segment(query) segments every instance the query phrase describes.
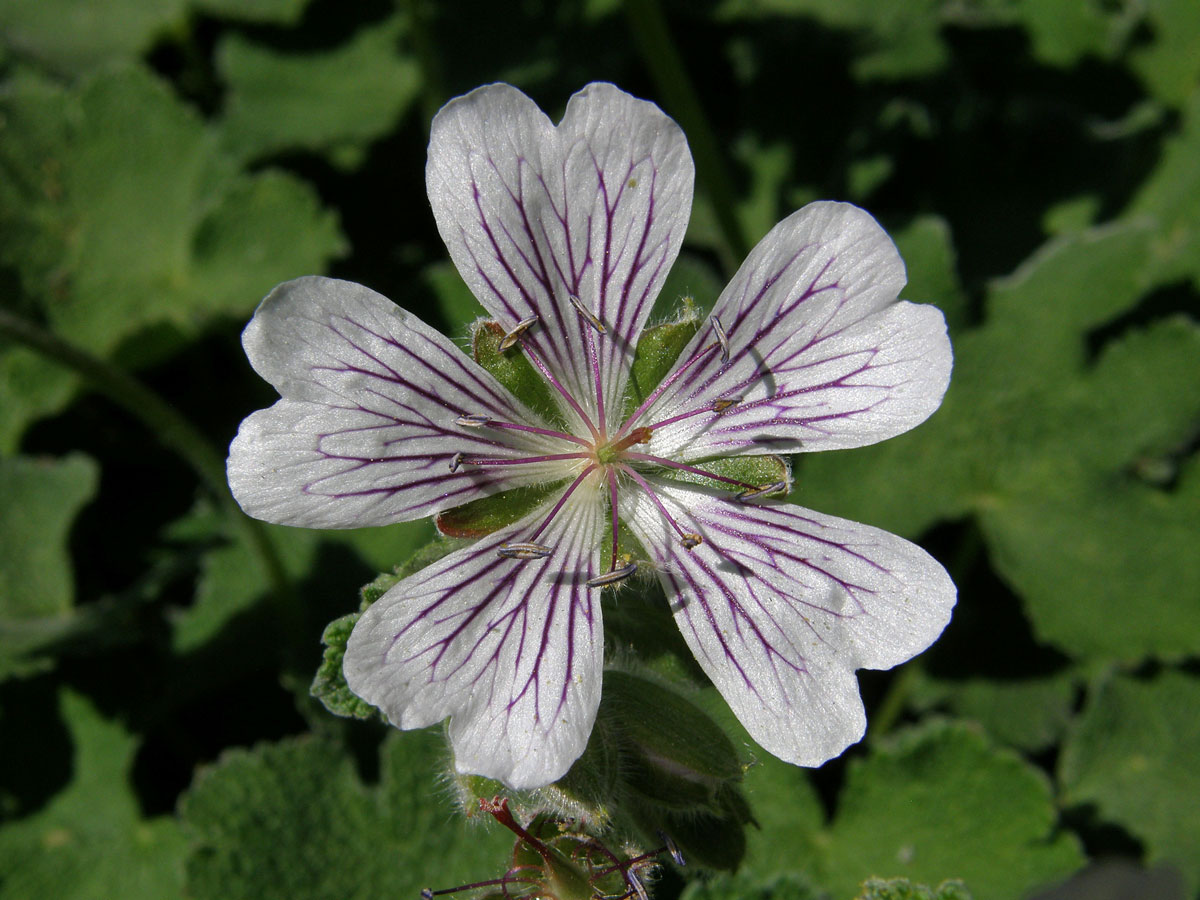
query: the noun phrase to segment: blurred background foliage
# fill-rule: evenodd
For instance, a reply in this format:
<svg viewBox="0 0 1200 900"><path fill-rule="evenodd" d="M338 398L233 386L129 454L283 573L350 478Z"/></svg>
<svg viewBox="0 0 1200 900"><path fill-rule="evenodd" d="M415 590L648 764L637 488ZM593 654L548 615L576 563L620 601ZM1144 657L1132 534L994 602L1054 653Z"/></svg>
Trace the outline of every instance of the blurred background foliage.
<svg viewBox="0 0 1200 900"><path fill-rule="evenodd" d="M975 898L1195 897L1200 889L1200 198L1200 5L1193 0L525 0L510 3L361 0L0 0L0 898L394 898L502 873L509 841L453 817L440 738L335 720L307 696L326 622L357 607L357 587L403 560L431 536L426 524L327 535L259 525L240 517L223 487L222 455L241 418L274 399L243 358L237 336L259 300L277 281L319 271L361 281L459 337L478 310L446 259L423 193L428 121L444 101L488 81L514 82L556 117L573 90L600 79L657 102L685 128L700 169L694 221L666 295L711 304L745 252L781 217L813 198L846 199L867 207L894 234L910 269L906 298L940 304L950 323L958 362L945 406L926 426L877 447L798 460L793 501L919 539L949 567L961 590L956 618L933 650L898 671L861 676L872 727L865 742L815 773L779 764L741 738L757 828L736 877L668 871L658 897L854 897L872 875L932 885L958 877Z"/></svg>

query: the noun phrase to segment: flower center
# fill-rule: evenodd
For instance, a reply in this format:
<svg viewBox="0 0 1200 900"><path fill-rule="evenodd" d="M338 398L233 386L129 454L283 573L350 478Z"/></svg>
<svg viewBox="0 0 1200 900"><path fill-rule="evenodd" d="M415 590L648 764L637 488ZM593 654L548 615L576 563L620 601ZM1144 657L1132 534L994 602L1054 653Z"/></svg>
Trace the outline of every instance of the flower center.
<svg viewBox="0 0 1200 900"><path fill-rule="evenodd" d="M729 360L730 348L724 329L716 318L709 319L716 340L702 347L667 377L609 438L604 416L604 401L598 355L594 342L609 337L607 327L576 297L570 296L570 303L590 327L586 335L595 380L597 421L593 421L577 398L560 382L526 342L525 335L537 322L536 316L521 321L504 334L499 346L504 351L518 345L549 385L579 417L592 439L528 424L503 422L467 411L455 420L460 427L510 429L557 438L564 442L564 452L522 458L502 457L468 457L456 452L448 461L452 472L463 466L519 466L563 462L574 478L545 517L523 540L506 542L496 550L501 557L519 562L550 557L554 549L538 540L572 494L586 481L606 483L611 519L611 554L609 570L586 581L594 589L619 584L637 572L637 563L619 553L619 487L643 491L688 552L704 543L702 535L683 528L639 468L652 467L662 471L684 472L732 485L740 491L735 498L741 502L787 489L786 481L763 486L748 483L695 466L631 448L649 443L655 429L697 416L718 416L741 402L741 397L715 397L697 404L694 408L645 425L635 425L679 376L716 352L724 365Z"/></svg>
<svg viewBox="0 0 1200 900"><path fill-rule="evenodd" d="M595 447L594 456L599 465L608 465L621 460L625 450L637 444L648 443L651 438L652 432L650 428L643 426L634 429L627 435Z"/></svg>

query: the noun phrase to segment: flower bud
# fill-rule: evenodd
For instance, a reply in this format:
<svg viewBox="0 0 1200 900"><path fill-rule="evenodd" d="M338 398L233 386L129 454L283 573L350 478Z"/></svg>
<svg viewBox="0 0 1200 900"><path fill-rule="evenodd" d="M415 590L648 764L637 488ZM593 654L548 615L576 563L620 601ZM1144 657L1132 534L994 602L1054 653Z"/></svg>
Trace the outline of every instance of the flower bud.
<svg viewBox="0 0 1200 900"><path fill-rule="evenodd" d="M610 670L605 673L599 720L618 734L622 753L622 777L625 787L637 793L641 798L670 809L687 810L717 809L717 795L725 786L741 781L743 767L731 742L722 729L702 710L682 695L655 682L626 672Z"/></svg>

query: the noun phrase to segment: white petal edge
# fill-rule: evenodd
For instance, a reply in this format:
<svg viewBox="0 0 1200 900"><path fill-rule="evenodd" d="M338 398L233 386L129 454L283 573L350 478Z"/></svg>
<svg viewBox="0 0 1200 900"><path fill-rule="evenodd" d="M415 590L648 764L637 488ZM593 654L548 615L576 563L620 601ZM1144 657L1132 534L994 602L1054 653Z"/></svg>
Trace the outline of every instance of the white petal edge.
<svg viewBox="0 0 1200 900"><path fill-rule="evenodd" d="M676 377L640 422L648 425L711 406L717 399L737 399L730 409L692 416L657 430L650 452L689 461L716 455L805 452L863 446L903 433L926 419L938 408L948 384L953 356L940 309L895 300L905 281L904 265L890 238L868 213L847 203L819 202L808 205L776 226L754 249L713 308L728 337L728 363L715 351ZM714 332L705 326L680 357L680 366L714 341Z"/></svg>
<svg viewBox="0 0 1200 900"><path fill-rule="evenodd" d="M230 448L226 475L235 498L249 515L274 523L322 528L350 528L418 519L510 487L563 477L560 464L450 469L455 454L520 458L578 449L554 438L517 431L460 427L454 420L461 415L485 415L507 422L537 423L537 417L449 340L379 294L359 284L314 276L283 283L264 299L242 336L252 366L282 394L280 402L245 419Z"/></svg>
<svg viewBox="0 0 1200 900"><path fill-rule="evenodd" d="M681 129L653 104L633 97L608 84L594 83L573 96L557 129L529 98L510 85L488 85L448 103L432 121L426 185L438 228L460 273L485 308L506 328L536 314L540 319L523 339L596 423L600 397L610 426L615 420L636 341L682 241L690 213L695 170ZM569 302L573 295L606 326L607 334L600 336ZM598 364L601 385L598 390L593 360Z"/></svg>
<svg viewBox="0 0 1200 900"><path fill-rule="evenodd" d="M550 558L521 561L497 557L496 549L504 542L527 540L551 505L465 549L457 551L396 585L363 613L348 641L343 667L349 689L384 712L393 724L402 729L423 728L450 716L449 734L457 771L498 779L516 790L544 786L562 777L585 748L595 719L602 687L603 643L599 592L586 587L586 580L598 573L603 501L595 483L584 482L537 540L554 548Z"/></svg>
<svg viewBox="0 0 1200 900"><path fill-rule="evenodd" d="M781 503L743 504L704 489L653 479L661 501L684 529L701 535L705 542L688 552L645 494L630 494L626 519L657 565L680 630L699 663L754 739L766 750L790 763L819 766L863 737L866 721L854 672L858 668L886 669L906 661L932 644L948 623L957 589L942 566L920 547L882 530Z"/></svg>

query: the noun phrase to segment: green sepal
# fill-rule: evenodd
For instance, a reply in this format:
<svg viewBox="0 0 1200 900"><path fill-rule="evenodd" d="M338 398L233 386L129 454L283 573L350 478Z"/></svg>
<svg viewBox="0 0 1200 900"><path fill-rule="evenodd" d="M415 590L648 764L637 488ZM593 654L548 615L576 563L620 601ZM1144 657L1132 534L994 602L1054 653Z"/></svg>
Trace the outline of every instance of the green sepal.
<svg viewBox="0 0 1200 900"><path fill-rule="evenodd" d="M791 485L790 464L782 457L768 454L725 457L719 457L692 463L697 468L759 488L779 481ZM692 483L738 492L742 488L691 472L660 467L654 470L655 474L687 483ZM784 496L787 492L783 492L778 496Z"/></svg>
<svg viewBox="0 0 1200 900"><path fill-rule="evenodd" d="M346 684L342 668L347 642L354 627L363 612L404 578L445 556L468 542L451 539L438 538L419 549L393 573L382 573L371 582L360 589L360 607L358 611L339 617L328 624L322 635L322 642L325 646L322 660L310 688L310 695L321 702L329 712L341 717L364 719L384 718L380 711L354 694Z"/></svg>
<svg viewBox="0 0 1200 900"><path fill-rule="evenodd" d="M478 499L438 514L435 520L436 527L444 535L454 538L478 539L514 523L532 512L552 494L560 491L563 481L543 484L524 486Z"/></svg>
<svg viewBox="0 0 1200 900"><path fill-rule="evenodd" d="M533 411L538 414L552 427L567 431L567 426L557 399L545 377L532 365L522 351L519 342L506 350L499 349L505 334L504 329L495 321L481 320L472 325L472 349L474 360Z"/></svg>
<svg viewBox="0 0 1200 900"><path fill-rule="evenodd" d="M627 417L636 410L673 369L682 351L700 328L700 318L689 297L682 300L684 305L675 319L645 329L638 341L622 406L623 417Z"/></svg>

